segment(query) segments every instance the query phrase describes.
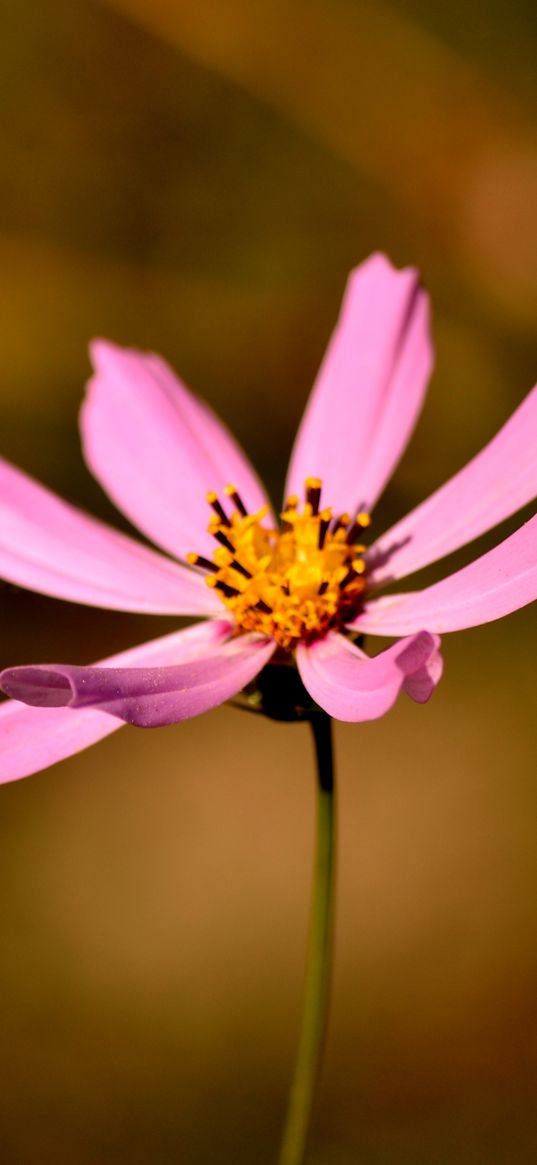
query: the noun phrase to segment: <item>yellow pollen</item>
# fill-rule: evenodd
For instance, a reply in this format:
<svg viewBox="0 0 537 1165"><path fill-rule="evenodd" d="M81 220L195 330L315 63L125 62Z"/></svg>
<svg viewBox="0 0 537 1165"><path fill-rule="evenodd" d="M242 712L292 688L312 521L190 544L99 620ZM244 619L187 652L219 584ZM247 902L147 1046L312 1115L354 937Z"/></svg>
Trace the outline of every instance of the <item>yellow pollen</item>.
<svg viewBox="0 0 537 1165"><path fill-rule="evenodd" d="M217 543L211 560L193 553L187 556L188 563L208 571L206 581L232 613L240 630L256 632L274 638L281 648L289 651L300 642L308 642L350 621L359 610L365 586L365 546L357 544L356 531L370 525L370 516L363 510L351 518L347 513L333 519L330 507L319 509L322 481L310 476L305 482L304 503L300 510L298 496L289 496L278 530L264 524L270 509L266 505L252 515L248 513L236 488L229 484L224 490L226 509L222 507L214 490L207 494L207 501L213 509L208 529ZM230 502L234 508L228 513Z"/></svg>

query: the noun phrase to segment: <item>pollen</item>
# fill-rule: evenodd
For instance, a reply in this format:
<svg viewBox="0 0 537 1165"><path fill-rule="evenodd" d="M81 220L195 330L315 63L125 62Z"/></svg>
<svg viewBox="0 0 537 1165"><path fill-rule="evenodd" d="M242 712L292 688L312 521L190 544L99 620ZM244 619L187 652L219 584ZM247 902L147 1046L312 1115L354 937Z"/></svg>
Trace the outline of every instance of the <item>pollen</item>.
<svg viewBox="0 0 537 1165"><path fill-rule="evenodd" d="M188 555L188 563L206 572L207 585L216 590L223 603L231 612L240 630L257 632L274 638L282 650L290 651L300 642L309 642L350 621L360 608L365 587L366 560L361 534L370 525L370 516L363 508L352 517L347 513L334 517L330 507L321 508L322 482L318 477L306 478L303 505L297 495L289 496L278 529L265 524L270 512L268 505L250 515L236 488L229 484L224 491L226 504L222 505L216 493L210 492L206 499L213 511L208 528L216 543L212 559L193 553Z"/></svg>

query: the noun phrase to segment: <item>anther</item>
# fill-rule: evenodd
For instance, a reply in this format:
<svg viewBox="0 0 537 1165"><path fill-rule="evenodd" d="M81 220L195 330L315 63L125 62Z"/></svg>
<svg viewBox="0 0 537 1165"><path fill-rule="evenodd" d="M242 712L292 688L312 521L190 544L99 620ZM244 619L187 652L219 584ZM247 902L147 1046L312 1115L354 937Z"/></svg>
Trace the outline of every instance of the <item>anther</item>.
<svg viewBox="0 0 537 1165"><path fill-rule="evenodd" d="M197 566L209 571L216 573L219 568L217 564L201 555L194 553L187 553L187 561L190 565Z"/></svg>
<svg viewBox="0 0 537 1165"><path fill-rule="evenodd" d="M364 505L351 514L343 513L333 519L331 507L320 508L322 485L321 478L307 477L301 498L291 494L281 515L280 531L260 525L269 508L267 506L249 515L235 485L229 484L220 493L223 505L213 490L206 497L213 510L207 528L217 542L212 559L196 553L187 555L188 564L205 572L205 583L216 590L227 606L232 607L239 629L262 630L286 650L296 643L343 624L357 608L365 585L363 576L367 568L362 533L371 521Z"/></svg>
<svg viewBox="0 0 537 1165"><path fill-rule="evenodd" d="M353 566L350 566L345 576L339 584L340 590L342 590L349 585L349 583L358 577L358 573Z"/></svg>
<svg viewBox="0 0 537 1165"><path fill-rule="evenodd" d="M306 503L311 506L311 512L313 516L317 515L319 510L319 506L322 484L320 478L310 477L305 480L305 493Z"/></svg>
<svg viewBox="0 0 537 1165"><path fill-rule="evenodd" d="M229 564L229 567L232 568L248 579L251 579L253 576L251 572L234 558Z"/></svg>
<svg viewBox="0 0 537 1165"><path fill-rule="evenodd" d="M235 553L235 548L232 543L222 530L215 529L210 529L210 532L216 540L233 554Z"/></svg>
<svg viewBox="0 0 537 1165"><path fill-rule="evenodd" d="M332 529L332 537L336 534L341 530L347 527L350 521L350 517L348 513L343 513L335 520Z"/></svg>
<svg viewBox="0 0 537 1165"><path fill-rule="evenodd" d="M361 535L362 531L356 520L355 520L352 525L348 530L346 536L346 541L348 545L352 545L357 539L359 535Z"/></svg>
<svg viewBox="0 0 537 1165"><path fill-rule="evenodd" d="M319 551L323 549L331 519L329 511L323 511L320 520L318 536L318 545Z"/></svg>
<svg viewBox="0 0 537 1165"><path fill-rule="evenodd" d="M371 518L366 512L359 512L356 516L352 525L348 531L346 536L346 540L349 545L352 545L361 535L364 529L368 527L371 523Z"/></svg>
<svg viewBox="0 0 537 1165"><path fill-rule="evenodd" d="M220 580L211 578L207 580L211 588L219 590L226 598L237 597L240 593L238 589L227 584Z"/></svg>
<svg viewBox="0 0 537 1165"><path fill-rule="evenodd" d="M225 495L230 498L237 510L243 517L247 516L248 512L236 488L232 485L227 485L224 490Z"/></svg>
<svg viewBox="0 0 537 1165"><path fill-rule="evenodd" d="M254 609L267 614L272 614L272 609L264 600L260 600L255 604Z"/></svg>
<svg viewBox="0 0 537 1165"><path fill-rule="evenodd" d="M281 520L281 529L282 533L288 533L293 531L293 522L287 516L295 515L297 510L298 502L296 495L291 495L287 500L285 507L280 516Z"/></svg>
<svg viewBox="0 0 537 1165"><path fill-rule="evenodd" d="M221 504L218 499L217 494L213 491L209 491L206 496L206 499L218 516L223 525L230 527L230 522Z"/></svg>

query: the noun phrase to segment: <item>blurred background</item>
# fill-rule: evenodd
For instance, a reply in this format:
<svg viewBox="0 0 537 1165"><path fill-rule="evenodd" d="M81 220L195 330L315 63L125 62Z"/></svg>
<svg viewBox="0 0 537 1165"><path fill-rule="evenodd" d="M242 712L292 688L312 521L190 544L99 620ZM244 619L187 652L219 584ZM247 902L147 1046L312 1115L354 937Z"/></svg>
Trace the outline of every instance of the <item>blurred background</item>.
<svg viewBox="0 0 537 1165"><path fill-rule="evenodd" d="M21 0L3 11L0 200L1 452L65 496L127 530L82 464L76 414L88 369L87 340L96 334L160 351L227 420L278 495L293 434L335 319L347 271L376 248L420 267L434 301L437 369L419 428L375 519L377 530L417 502L484 444L537 379L537 29L531 0L430 3L418 0L55 0ZM155 733L125 729L85 754L2 790L0 818L1 1018L0 1160L7 1165L269 1164L274 1161L297 1037L308 907L314 809L310 746L306 727L277 725L225 708L206 718ZM376 725L338 727L340 858L333 1006L308 1160L314 1165L509 1165L537 1160L537 783L535 777L535 610L525 610L504 622L445 639L446 679L426 709L405 701ZM0 664L56 659L86 662L172 629L173 622L84 609L2 587Z"/></svg>

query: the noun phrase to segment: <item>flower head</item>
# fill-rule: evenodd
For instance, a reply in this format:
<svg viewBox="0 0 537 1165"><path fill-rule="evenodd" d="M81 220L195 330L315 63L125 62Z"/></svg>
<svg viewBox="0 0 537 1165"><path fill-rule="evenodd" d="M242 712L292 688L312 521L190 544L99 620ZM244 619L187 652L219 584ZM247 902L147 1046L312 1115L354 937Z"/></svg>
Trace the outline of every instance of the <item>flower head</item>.
<svg viewBox="0 0 537 1165"><path fill-rule="evenodd" d="M439 634L499 618L537 598L537 516L470 565L421 591L383 596L380 589L467 544L533 499L537 493L537 387L485 449L445 485L389 531L370 543L370 513L408 442L423 401L432 360L427 297L414 270L395 271L383 256L374 256L351 274L341 314L296 438L279 519L249 462L217 417L182 384L160 358L97 341L90 348L95 370L82 412L81 426L86 463L114 502L164 553L144 546L79 512L6 463L0 463L0 574L12 582L66 599L116 609L203 617L202 622L89 667L64 664L37 665L6 669L0 676L1 689L13 699L0 705L0 780L15 779L80 750L127 722L142 726L169 724L204 712L256 684L262 692L266 675L299 678L314 704L340 720L363 721L384 715L402 690L419 702L426 702L442 675ZM362 650L363 635L394 636L395 644L371 658Z"/></svg>
<svg viewBox="0 0 537 1165"><path fill-rule="evenodd" d="M268 527L264 523L269 511L268 505L250 515L235 487L227 486L225 492L234 508L227 514L215 493L208 493L208 500L215 512L208 529L218 544L211 560L191 552L186 558L191 564L209 572L206 581L232 613L238 629L257 632L274 640L282 649L289 651L301 643L311 643L331 629L342 628L359 612L365 585L365 546L358 543L358 539L370 522L369 514L360 511L352 521L347 513L333 520L331 508L320 509L322 482L317 478L308 478L305 483L303 508L295 494L290 496L281 515L281 525Z"/></svg>

